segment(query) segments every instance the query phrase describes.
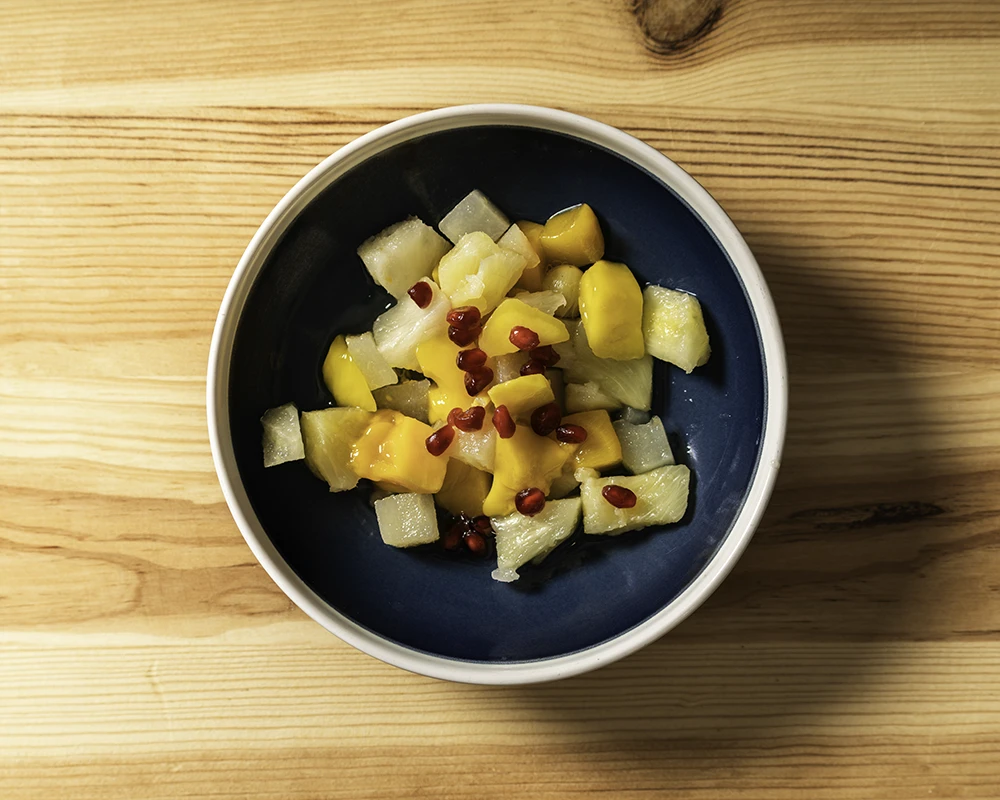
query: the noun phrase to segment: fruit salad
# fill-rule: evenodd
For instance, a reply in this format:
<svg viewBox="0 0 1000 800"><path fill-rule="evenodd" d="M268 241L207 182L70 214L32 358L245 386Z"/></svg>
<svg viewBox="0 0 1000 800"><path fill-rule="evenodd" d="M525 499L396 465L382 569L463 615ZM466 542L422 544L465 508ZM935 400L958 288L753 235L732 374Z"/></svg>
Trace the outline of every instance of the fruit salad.
<svg viewBox="0 0 1000 800"><path fill-rule="evenodd" d="M687 507L690 471L675 461L662 419L650 414L654 359L690 372L708 360L711 346L697 298L661 285L641 287L627 264L606 259L603 232L594 210L585 203L556 213L545 222L511 221L481 191L472 191L433 227L412 216L363 241L356 251L368 273L397 301L362 333L338 334L317 361L334 406L301 413L291 402L265 412L262 418L264 467L300 460L333 491L369 491L382 538L391 547L434 546L496 559L495 580L517 581L520 567L541 560L581 528L584 536L606 536L680 521Z"/></svg>

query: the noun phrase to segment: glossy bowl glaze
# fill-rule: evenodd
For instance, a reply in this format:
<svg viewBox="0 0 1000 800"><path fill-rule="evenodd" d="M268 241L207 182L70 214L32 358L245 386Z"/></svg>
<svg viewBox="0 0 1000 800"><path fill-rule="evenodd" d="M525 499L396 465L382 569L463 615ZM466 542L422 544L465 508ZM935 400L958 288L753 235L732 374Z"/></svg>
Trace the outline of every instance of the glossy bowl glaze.
<svg viewBox="0 0 1000 800"><path fill-rule="evenodd" d="M773 305L756 262L736 228L703 188L659 152L614 128L565 112L525 106L485 105L442 109L401 120L372 132L341 149L305 176L267 217L240 261L224 299L213 338L208 381L208 413L214 460L227 501L247 542L268 573L297 605L336 635L377 658L418 673L458 681L497 684L537 682L577 674L617 659L662 635L694 610L728 573L753 534L775 480L786 423L786 379L783 347ZM627 262L640 280L694 293L702 302L713 350L710 362L690 375L657 361L654 378L654 412L662 416L676 454L694 472L688 512L680 524L613 537L574 536L538 567L525 567L517 584L491 581L492 562L452 556L434 547L403 551L384 546L363 492L332 494L300 461L266 470L261 465L259 418L265 409L293 400L302 411L329 406L332 399L323 386L318 367L334 334L363 332L391 299L371 281L354 251L361 240L411 214L433 225L472 188L479 188L513 219L543 220L564 207L587 201L598 213L606 238L606 258Z"/></svg>

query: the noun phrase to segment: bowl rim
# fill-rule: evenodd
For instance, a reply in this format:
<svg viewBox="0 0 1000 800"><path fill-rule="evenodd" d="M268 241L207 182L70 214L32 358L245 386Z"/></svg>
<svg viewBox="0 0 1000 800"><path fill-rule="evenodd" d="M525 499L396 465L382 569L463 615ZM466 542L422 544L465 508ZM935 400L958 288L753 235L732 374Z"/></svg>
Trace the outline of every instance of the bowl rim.
<svg viewBox="0 0 1000 800"><path fill-rule="evenodd" d="M382 661L417 674L458 682L491 685L509 685L546 682L584 673L620 659L653 642L690 615L715 590L732 569L753 536L774 487L784 442L787 414L787 378L784 345L774 304L759 266L739 231L708 191L679 166L650 145L614 127L574 113L544 107L499 103L452 106L415 114L380 127L348 143L314 167L290 189L263 221L245 250L226 289L213 332L207 374L207 418L213 461L228 507L249 548L271 578L300 609L346 643ZM304 207L345 172L374 155L404 141L440 131L489 125L503 125L535 128L572 136L610 151L651 175L680 197L705 224L727 254L743 284L761 339L764 363L764 421L758 463L739 512L712 558L671 602L640 623L597 645L563 655L528 661L490 663L449 658L410 648L385 638L347 618L315 593L286 563L256 517L240 478L229 430L229 374L236 329L249 292L270 251Z"/></svg>

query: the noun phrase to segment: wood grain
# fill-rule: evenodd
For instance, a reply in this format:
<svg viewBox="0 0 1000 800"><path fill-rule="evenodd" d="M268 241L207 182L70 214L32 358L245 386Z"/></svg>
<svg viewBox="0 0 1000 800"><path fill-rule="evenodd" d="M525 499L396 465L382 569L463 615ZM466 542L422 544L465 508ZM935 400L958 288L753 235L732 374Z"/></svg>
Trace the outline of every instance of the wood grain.
<svg viewBox="0 0 1000 800"><path fill-rule="evenodd" d="M976 1L730 0L705 34L678 52L654 53L628 0L575 0L560 4L440 0L387 3L0 2L0 620L0 796L5 798L268 797L667 797L703 799L997 797L1000 785L1000 656L1000 241L1000 6ZM205 436L204 377L213 320L233 267L260 221L295 180L326 155L375 126L436 105L495 100L538 103L578 111L635 133L676 160L716 196L747 237L767 276L783 322L791 371L791 413L781 478L762 527L740 564L710 601L671 635L620 664L555 685L513 689L455 686L408 675L359 654L304 618L256 565L222 502Z"/></svg>

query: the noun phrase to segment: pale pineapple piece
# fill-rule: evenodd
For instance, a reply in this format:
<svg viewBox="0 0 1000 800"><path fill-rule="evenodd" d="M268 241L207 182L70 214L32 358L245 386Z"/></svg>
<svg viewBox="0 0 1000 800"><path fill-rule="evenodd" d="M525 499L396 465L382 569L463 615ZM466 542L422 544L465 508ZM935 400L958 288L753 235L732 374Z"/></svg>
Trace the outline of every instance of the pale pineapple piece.
<svg viewBox="0 0 1000 800"><path fill-rule="evenodd" d="M575 479L573 465L570 461L566 463L561 474L553 480L550 486L548 497L552 499L558 499L566 497L579 487L580 481Z"/></svg>
<svg viewBox="0 0 1000 800"><path fill-rule="evenodd" d="M456 430L454 439L447 452L452 459L457 460L484 472L493 472L495 464L497 437L496 431L492 423L492 408L488 407L483 427L480 431L468 432Z"/></svg>
<svg viewBox="0 0 1000 800"><path fill-rule="evenodd" d="M473 304L485 315L498 306L519 279L524 267L524 257L512 251L498 248L496 252L483 258L480 262L476 274L466 276L450 295L454 308Z"/></svg>
<svg viewBox="0 0 1000 800"><path fill-rule="evenodd" d="M402 493L388 496L375 502L374 506L381 536L384 543L399 548L404 548L431 543L438 540L439 536L436 511L432 496L426 494Z"/></svg>
<svg viewBox="0 0 1000 800"><path fill-rule="evenodd" d="M646 423L651 419L651 415L649 411L645 411L626 406L621 411L619 415L620 420L636 425L641 425Z"/></svg>
<svg viewBox="0 0 1000 800"><path fill-rule="evenodd" d="M558 316L563 316L558 313L566 304L566 298L557 292L551 291L523 292L514 293L514 297L528 305L540 310L547 314Z"/></svg>
<svg viewBox="0 0 1000 800"><path fill-rule="evenodd" d="M515 512L505 516L491 518L491 522L495 533L497 556L497 568L491 575L496 581L511 582L518 579L517 569L529 561L538 561L553 550L562 542L571 536L579 524L582 506L580 497L560 500L549 500L541 512L531 517Z"/></svg>
<svg viewBox="0 0 1000 800"><path fill-rule="evenodd" d="M261 418L262 431L263 464L265 468L304 458L305 454L297 408L292 402L267 410Z"/></svg>
<svg viewBox="0 0 1000 800"><path fill-rule="evenodd" d="M525 258L525 271L531 270L535 272L541 262L541 258L524 232L517 224L512 224L497 243L501 247L518 253Z"/></svg>
<svg viewBox="0 0 1000 800"><path fill-rule="evenodd" d="M446 316L451 307L448 298L432 280L425 279L432 290L432 298L427 307L422 309L408 296L403 297L398 303L375 319L372 331L374 339L380 353L390 366L410 370L419 370L415 349L423 342L437 335L445 335L448 327Z"/></svg>
<svg viewBox="0 0 1000 800"><path fill-rule="evenodd" d="M378 350L372 332L366 332L356 336L349 335L345 337L347 349L351 358L362 374L370 390L374 390L398 383L398 375L386 361Z"/></svg>
<svg viewBox="0 0 1000 800"><path fill-rule="evenodd" d="M428 410L428 395L431 385L430 380L409 380L398 384L377 389L373 392L373 396L379 409L386 409L395 410L425 423L429 423Z"/></svg>
<svg viewBox="0 0 1000 800"><path fill-rule="evenodd" d="M584 411L601 410L613 410L621 407L622 403L615 398L605 393L596 382L590 381L582 384L572 383L565 383L565 408L568 413L576 413Z"/></svg>
<svg viewBox="0 0 1000 800"><path fill-rule="evenodd" d="M544 226L531 221L522 220L514 223L527 240L539 260L535 266L525 268L517 284L519 288L533 292L541 290L547 264L544 249L541 243L541 236Z"/></svg>
<svg viewBox="0 0 1000 800"><path fill-rule="evenodd" d="M692 295L658 286L647 286L643 293L644 300L642 329L647 352L660 360L675 364L687 373L707 362L711 352L709 339L699 301Z"/></svg>
<svg viewBox="0 0 1000 800"><path fill-rule="evenodd" d="M331 492L351 490L357 485L359 478L351 466L351 449L368 427L375 414L358 408L340 407L301 413L301 424L304 442L304 453L307 465L315 475L329 484Z"/></svg>
<svg viewBox="0 0 1000 800"><path fill-rule="evenodd" d="M652 401L652 357L648 354L641 358L630 360L616 360L599 358L592 352L587 341L586 332L582 324L574 327L572 355L559 365L564 368L564 376L568 382L577 383L596 382L604 393L618 400L622 404L649 411Z"/></svg>
<svg viewBox="0 0 1000 800"><path fill-rule="evenodd" d="M392 225L364 242L357 251L369 272L378 284L382 286L398 300L403 298L412 285L431 274L441 257L450 249L450 245L432 228L414 216Z"/></svg>
<svg viewBox="0 0 1000 800"><path fill-rule="evenodd" d="M515 352L497 357L494 362L495 384L501 384L520 377L520 369L526 364L530 357L528 352L521 351Z"/></svg>
<svg viewBox="0 0 1000 800"><path fill-rule="evenodd" d="M654 416L645 424L634 424L622 419L612 423L621 445L623 465L633 474L642 474L657 468L675 463L663 424L659 417Z"/></svg>
<svg viewBox="0 0 1000 800"><path fill-rule="evenodd" d="M322 373L325 384L333 396L337 405L348 407L359 407L369 411L376 411L376 404L363 373L354 361L349 352L344 335L338 335L333 340L322 365Z"/></svg>
<svg viewBox="0 0 1000 800"><path fill-rule="evenodd" d="M583 506L584 532L588 534L607 534L614 535L655 525L662 525L677 522L684 516L687 506L690 473L687 467L682 465L664 466L641 475L603 478L587 478L582 481L580 489ZM624 486L634 492L637 498L635 506L631 508L616 508L602 496L602 489L608 485Z"/></svg>
<svg viewBox="0 0 1000 800"><path fill-rule="evenodd" d="M556 311L556 316L567 318L579 316L579 304L580 288L583 272L577 267L570 265L561 265L552 268L546 273L542 281L542 289L552 291L562 295L566 300L566 306Z"/></svg>
<svg viewBox="0 0 1000 800"><path fill-rule="evenodd" d="M441 258L437 268L438 280L442 291L451 296L465 279L478 273L482 259L499 252L499 247L487 234L479 231L473 231L463 236L451 251Z"/></svg>
<svg viewBox="0 0 1000 800"><path fill-rule="evenodd" d="M505 233L510 226L509 220L480 190L473 190L454 207L441 221L438 227L444 235L455 244L466 234L476 231L486 232L495 243Z"/></svg>

